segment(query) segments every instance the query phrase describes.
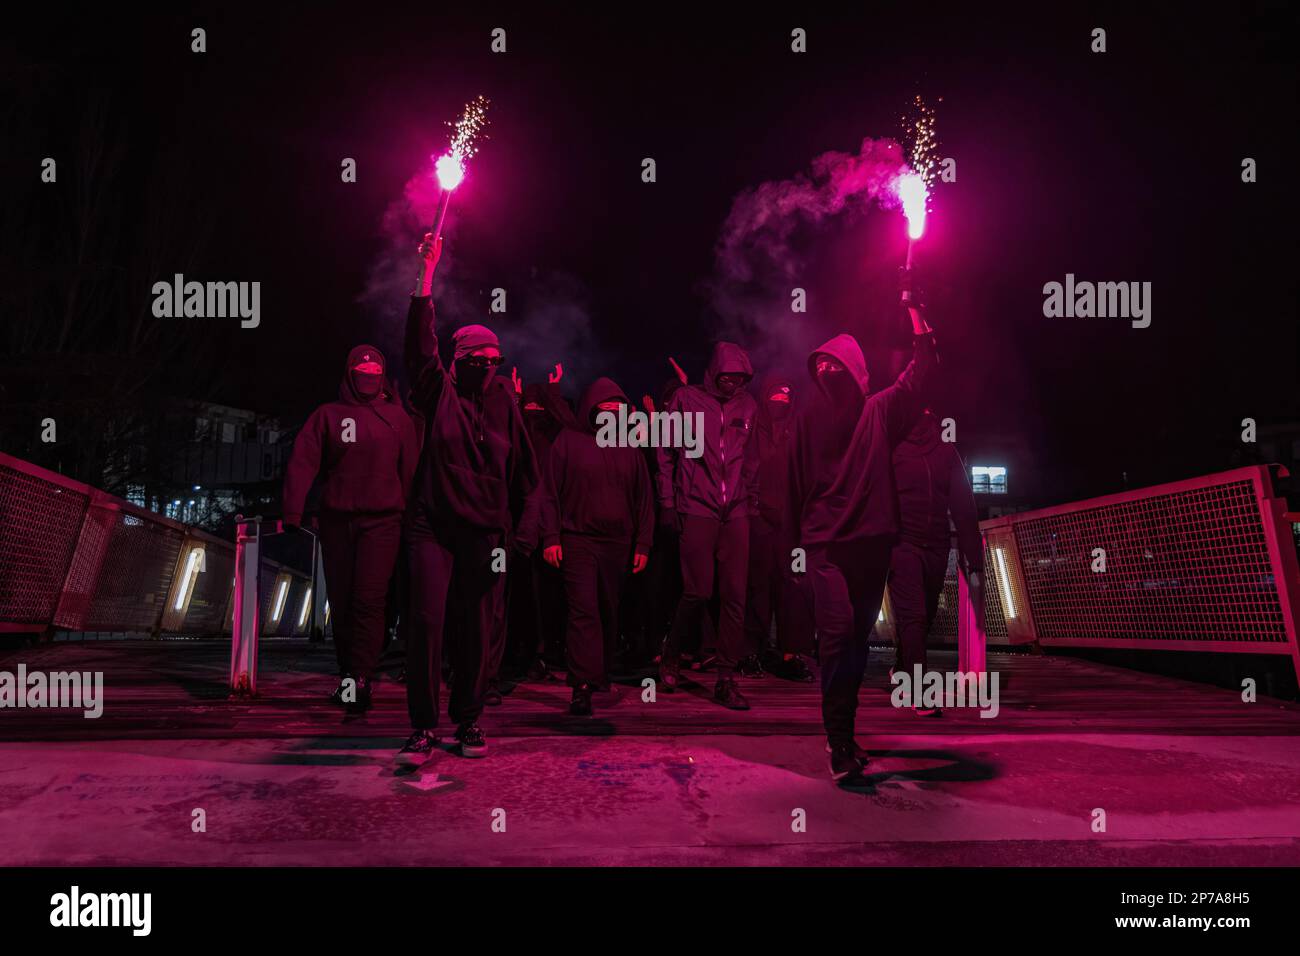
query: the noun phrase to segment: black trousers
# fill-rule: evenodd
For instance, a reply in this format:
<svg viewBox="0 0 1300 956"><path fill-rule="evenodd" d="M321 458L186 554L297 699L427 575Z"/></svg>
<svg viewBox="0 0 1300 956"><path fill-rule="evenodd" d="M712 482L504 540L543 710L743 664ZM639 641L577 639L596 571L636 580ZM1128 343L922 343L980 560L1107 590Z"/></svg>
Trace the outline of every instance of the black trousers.
<svg viewBox="0 0 1300 956"><path fill-rule="evenodd" d="M370 679L377 667L384 643L386 600L398 553L402 523L400 514L366 514L346 512L322 512L319 518L320 539L339 675Z"/></svg>
<svg viewBox="0 0 1300 956"><path fill-rule="evenodd" d="M701 626L701 619L714 590L715 576L719 595L719 615L717 639L717 669L719 677L730 676L742 654L749 542L749 518L745 516L723 518L683 515L680 539L680 556L682 575L682 591L670 633L670 647L675 650L686 646Z"/></svg>
<svg viewBox="0 0 1300 956"><path fill-rule="evenodd" d="M477 720L483 709L483 698L489 676L490 646L504 589L505 574L492 570L494 548L504 547L504 534L457 523L431 523L421 508L415 512L407 530L411 583L407 660L408 711L414 729L433 730L437 725L440 710L441 660L445 634L451 667L451 689L448 711L452 723L461 724Z"/></svg>
<svg viewBox="0 0 1300 956"><path fill-rule="evenodd" d="M568 610L566 633L566 651L569 685L589 684L602 689L610 684L608 670L617 648L619 632L619 606L621 590L631 561L632 544L630 540L608 540L566 533L561 542L563 559L561 564Z"/></svg>
<svg viewBox="0 0 1300 956"><path fill-rule="evenodd" d="M745 624L745 654L761 654L768 651L772 620L775 614L777 630L777 650L783 654L811 654L813 650L813 624L806 597L790 569L792 556L784 550L781 530L760 517L750 519L749 562Z"/></svg>
<svg viewBox="0 0 1300 956"><path fill-rule="evenodd" d="M932 549L906 543L897 544L893 549L888 585L898 642L897 668L911 675L917 663L925 670L927 662L926 644L930 627L934 620L948 565L948 542L944 541Z"/></svg>
<svg viewBox="0 0 1300 956"><path fill-rule="evenodd" d="M559 662L564 640L566 621L564 584L561 572L546 564L542 556L542 548L537 548L527 557L515 556L508 579L509 619L509 642L507 657L525 669L539 658L552 662Z"/></svg>
<svg viewBox="0 0 1300 956"><path fill-rule="evenodd" d="M812 585L816 626L818 631L821 674L823 721L828 740L832 744L852 742L859 692L868 660L868 641L881 606L890 560L891 540L869 539L862 542L830 545L808 549L808 570Z"/></svg>

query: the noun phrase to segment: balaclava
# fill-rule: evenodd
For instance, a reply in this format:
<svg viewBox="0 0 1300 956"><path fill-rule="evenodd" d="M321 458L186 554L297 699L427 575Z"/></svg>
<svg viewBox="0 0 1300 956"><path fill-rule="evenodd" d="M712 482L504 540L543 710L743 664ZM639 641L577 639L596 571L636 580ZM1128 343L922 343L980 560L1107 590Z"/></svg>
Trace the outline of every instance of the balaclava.
<svg viewBox="0 0 1300 956"><path fill-rule="evenodd" d="M367 402L379 397L383 390L386 366L386 362L382 353L373 346L364 344L354 347L349 353L346 369L348 384L355 398L360 401ZM377 366L379 371L373 371L373 366Z"/></svg>

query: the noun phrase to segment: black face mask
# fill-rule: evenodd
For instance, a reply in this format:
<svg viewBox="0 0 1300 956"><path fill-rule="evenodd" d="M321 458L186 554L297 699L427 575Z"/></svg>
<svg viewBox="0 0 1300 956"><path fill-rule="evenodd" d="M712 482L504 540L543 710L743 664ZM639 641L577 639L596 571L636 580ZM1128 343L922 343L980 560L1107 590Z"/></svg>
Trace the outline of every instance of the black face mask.
<svg viewBox="0 0 1300 956"><path fill-rule="evenodd" d="M462 359L456 361L456 380L458 385L464 389L474 392L484 390L496 373L496 367L476 364Z"/></svg>
<svg viewBox="0 0 1300 956"><path fill-rule="evenodd" d="M842 403L859 401L862 396L847 370L821 372L819 379L822 386L833 401L838 404Z"/></svg>
<svg viewBox="0 0 1300 956"><path fill-rule="evenodd" d="M769 412L772 419L779 422L784 420L788 417L791 410L791 406L789 402L769 401Z"/></svg>
<svg viewBox="0 0 1300 956"><path fill-rule="evenodd" d="M382 392L383 374L361 372L353 370L351 374L352 387L359 397L368 400L376 397Z"/></svg>

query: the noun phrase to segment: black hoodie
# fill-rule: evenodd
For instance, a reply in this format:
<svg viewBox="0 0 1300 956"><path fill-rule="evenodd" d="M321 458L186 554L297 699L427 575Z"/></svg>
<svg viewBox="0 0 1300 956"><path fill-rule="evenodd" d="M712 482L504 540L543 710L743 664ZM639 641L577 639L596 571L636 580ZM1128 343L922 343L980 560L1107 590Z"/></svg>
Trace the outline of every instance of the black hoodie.
<svg viewBox="0 0 1300 956"><path fill-rule="evenodd" d="M284 521L300 525L308 493L318 474L325 478L320 507L328 511L367 513L401 512L405 506L418 456L415 428L385 379L378 395L368 399L357 391L351 369L361 361L374 361L387 369L383 355L375 347L363 344L350 351L340 386L338 400L318 407L298 432L287 468L283 490Z"/></svg>
<svg viewBox="0 0 1300 956"><path fill-rule="evenodd" d="M540 501L551 448L563 429L575 427L576 422L573 411L562 394L558 383L531 383L525 387L520 398L521 411L535 454L539 476L538 486L526 497L518 524L515 545L523 555L530 555L537 548L540 538ZM540 405L542 410L531 412L524 409L530 404Z"/></svg>
<svg viewBox="0 0 1300 956"><path fill-rule="evenodd" d="M963 463L953 443L943 441L938 422L933 414L926 410L918 419L906 438L893 451L893 460L896 491L899 505L900 537L903 542L946 555L950 546L949 514L957 532L959 553L967 569L983 571L983 550L975 503Z"/></svg>
<svg viewBox="0 0 1300 956"><path fill-rule="evenodd" d="M675 391L665 410L689 415L702 414L703 431L700 457L690 458L683 447L662 447L658 449L657 497L663 507L676 509L677 513L711 517L746 516L753 513L757 488L755 469L756 459L748 448L757 413L756 401L744 387L738 388L729 399L724 399L716 384L718 376L729 373L752 377L752 367L748 355L740 346L727 342L717 342L702 384L683 386Z"/></svg>
<svg viewBox="0 0 1300 956"><path fill-rule="evenodd" d="M414 502L429 510L434 520L456 520L484 530L511 531L511 502L522 502L538 481L536 463L511 383L494 375L476 389L458 383L456 362L449 371L440 359L430 296L411 296L404 349L411 385L411 401L425 419L425 433L414 488Z"/></svg>
<svg viewBox="0 0 1300 956"><path fill-rule="evenodd" d="M647 468L638 449L627 447L601 447L597 442L593 416L600 402L615 400L631 405L619 386L608 378L599 378L585 391L579 407L576 427L563 429L552 446L540 496L540 518L543 547L561 544L561 534L580 534L608 540L627 540L635 542L635 552L649 555L654 531L653 505Z"/></svg>
<svg viewBox="0 0 1300 956"><path fill-rule="evenodd" d="M789 503L794 543L806 548L859 542L873 537L895 538L899 529L891 458L893 449L903 440L924 407L918 393L935 362L932 334L914 337L914 357L894 384L867 399L868 373L860 347L853 337L841 333L811 353L808 363L814 393L813 400L802 403L796 422L789 460ZM855 387L849 397L832 398L820 385L815 370L817 354L829 354L845 366Z"/></svg>
<svg viewBox="0 0 1300 956"><path fill-rule="evenodd" d="M764 378L758 401L757 424L751 443L757 464L758 513L771 527L781 527L785 521L785 510L788 504L787 478L788 474L787 454L795 418L793 383L788 377L770 373ZM773 405L769 397L777 388L784 388L792 400L784 417L778 420L773 414Z"/></svg>

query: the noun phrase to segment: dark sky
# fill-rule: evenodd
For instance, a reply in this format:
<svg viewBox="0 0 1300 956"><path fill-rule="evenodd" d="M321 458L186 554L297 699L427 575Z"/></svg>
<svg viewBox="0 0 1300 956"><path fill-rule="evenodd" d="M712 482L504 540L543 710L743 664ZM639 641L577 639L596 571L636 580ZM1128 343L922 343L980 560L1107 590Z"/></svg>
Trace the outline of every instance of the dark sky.
<svg viewBox="0 0 1300 956"><path fill-rule="evenodd" d="M1266 423L1297 418L1295 12L1282 5L1082 7L944 11L929 3L834 14L635 5L620 12L519 13L467 3L465 13L322 5L124 16L119 7L12 23L4 86L13 99L5 171L34 169L41 156L75 153L87 104L104 103L131 166L120 187L133 197L160 186L159 157L182 175L198 253L182 270L191 278L262 281L262 328L244 332L233 322L193 360L225 364L219 400L296 419L333 393L348 345L389 335L357 301L385 244L383 212L446 139L444 123L478 92L492 97L493 129L448 217L449 268L468 289L508 288L523 315L538 303L538 277L560 275L589 316L591 343L577 355L511 354L512 319L500 323L507 357L529 370L565 360L576 378L608 371L637 393L659 386L671 353L697 375L717 326L703 292L720 226L738 191L798 173L825 150L855 151L864 136L898 136L898 118L916 92L937 104L941 154L958 160L958 182L939 186L922 255L946 363L937 411L958 416L963 438L994 431L1019 434L1064 493L1114 491L1121 472L1152 481L1216 468L1245 415ZM896 213L884 213L808 238L817 267L808 276L813 331L859 333L880 376L903 318L888 308L903 232ZM1121 320L1044 319L1042 286L1070 272L1082 279L1153 282L1153 325L1140 331ZM132 217L134 198L119 209L121 243L152 227ZM1259 183L1242 184L1239 164L1247 155L1259 161ZM208 53L189 53L189 29L207 28ZM793 26L808 29L809 53L789 52ZM358 160L359 183L340 182L342 157ZM1090 53L1090 30L1107 28L1108 53ZM507 29L508 53L490 53L489 31ZM657 160L658 183L641 183L640 160ZM444 315L450 325L485 319L483 314Z"/></svg>

